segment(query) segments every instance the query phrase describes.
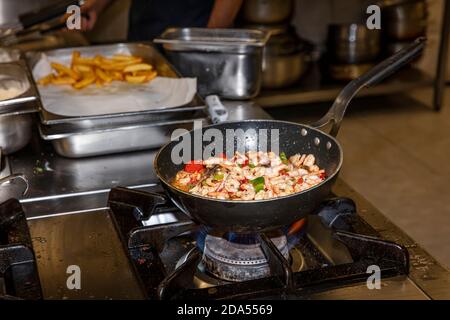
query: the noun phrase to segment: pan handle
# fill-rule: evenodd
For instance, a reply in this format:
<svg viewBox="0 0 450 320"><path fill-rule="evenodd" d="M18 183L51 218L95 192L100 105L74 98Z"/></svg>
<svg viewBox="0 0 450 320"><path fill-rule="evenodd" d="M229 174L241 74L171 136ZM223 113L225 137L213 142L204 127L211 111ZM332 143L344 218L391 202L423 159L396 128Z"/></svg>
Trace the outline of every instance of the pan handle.
<svg viewBox="0 0 450 320"><path fill-rule="evenodd" d="M354 96L363 88L373 86L392 74L402 67L409 63L413 59L422 51L426 42L426 37L420 37L403 49L378 64L366 73L347 84L337 97L332 106L324 116L320 120L310 125L315 128L322 128L328 124L332 123L330 134L335 137L337 136L341 123L348 105Z"/></svg>

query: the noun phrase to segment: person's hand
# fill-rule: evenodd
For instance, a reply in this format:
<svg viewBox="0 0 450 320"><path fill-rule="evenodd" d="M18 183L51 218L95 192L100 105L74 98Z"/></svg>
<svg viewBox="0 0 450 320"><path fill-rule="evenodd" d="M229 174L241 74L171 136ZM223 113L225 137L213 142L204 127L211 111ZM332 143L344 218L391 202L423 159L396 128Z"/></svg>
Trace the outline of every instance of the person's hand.
<svg viewBox="0 0 450 320"><path fill-rule="evenodd" d="M85 0L85 1L81 8L81 12L82 16L81 21L81 31L88 31L92 30L97 22L98 17L101 13L112 0Z"/></svg>

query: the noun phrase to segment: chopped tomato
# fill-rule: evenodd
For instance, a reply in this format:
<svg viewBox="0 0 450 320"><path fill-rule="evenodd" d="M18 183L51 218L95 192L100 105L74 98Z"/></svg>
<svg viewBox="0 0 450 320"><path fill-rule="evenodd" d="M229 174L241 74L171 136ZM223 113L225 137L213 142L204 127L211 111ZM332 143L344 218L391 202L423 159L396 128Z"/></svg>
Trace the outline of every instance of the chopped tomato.
<svg viewBox="0 0 450 320"><path fill-rule="evenodd" d="M204 169L204 165L200 163L197 161L193 160L185 165L184 170L185 171L189 173L192 173L201 171Z"/></svg>
<svg viewBox="0 0 450 320"><path fill-rule="evenodd" d="M300 177L297 181L298 184L302 184L304 181L302 177Z"/></svg>
<svg viewBox="0 0 450 320"><path fill-rule="evenodd" d="M288 175L288 171L285 169L284 169L280 171L280 174L283 175Z"/></svg>
<svg viewBox="0 0 450 320"><path fill-rule="evenodd" d="M245 167L249 165L249 161L250 160L246 159L243 164L242 167Z"/></svg>

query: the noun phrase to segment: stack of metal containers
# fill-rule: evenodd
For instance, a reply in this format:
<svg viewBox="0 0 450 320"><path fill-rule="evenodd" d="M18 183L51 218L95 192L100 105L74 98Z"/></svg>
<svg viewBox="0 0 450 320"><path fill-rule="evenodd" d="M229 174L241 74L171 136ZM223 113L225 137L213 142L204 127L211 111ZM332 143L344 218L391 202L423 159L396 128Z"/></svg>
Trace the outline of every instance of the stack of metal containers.
<svg viewBox="0 0 450 320"><path fill-rule="evenodd" d="M192 101L187 105L179 107L135 112L129 112L106 114L91 116L83 116L71 117L58 115L47 111L44 103L40 111L39 133L42 139L50 141L59 155L72 158L77 158L140 150L157 148L168 142L173 131L178 128L192 129L195 120L207 121L204 103L197 94ZM92 46L76 48L59 49L45 52L48 58L70 56L74 50L80 51L82 55L92 56L99 54L110 56L125 50L136 56L142 57L147 62L152 63L159 75L167 77L179 77L178 73L152 45L142 44L114 44L110 45ZM27 57L31 69L38 62L43 52L29 53Z"/></svg>

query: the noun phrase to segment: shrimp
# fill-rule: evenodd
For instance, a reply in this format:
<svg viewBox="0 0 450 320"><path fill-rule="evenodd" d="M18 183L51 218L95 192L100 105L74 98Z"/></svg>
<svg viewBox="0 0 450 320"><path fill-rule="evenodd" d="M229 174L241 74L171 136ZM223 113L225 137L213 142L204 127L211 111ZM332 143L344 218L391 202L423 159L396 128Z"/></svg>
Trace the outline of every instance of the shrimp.
<svg viewBox="0 0 450 320"><path fill-rule="evenodd" d="M240 187L240 182L237 180L232 178L228 178L225 182L224 186L225 190L229 192L234 193L238 191Z"/></svg>
<svg viewBox="0 0 450 320"><path fill-rule="evenodd" d="M313 166L315 163L315 159L314 155L310 154L307 156L306 157L303 162L303 165L309 167Z"/></svg>

